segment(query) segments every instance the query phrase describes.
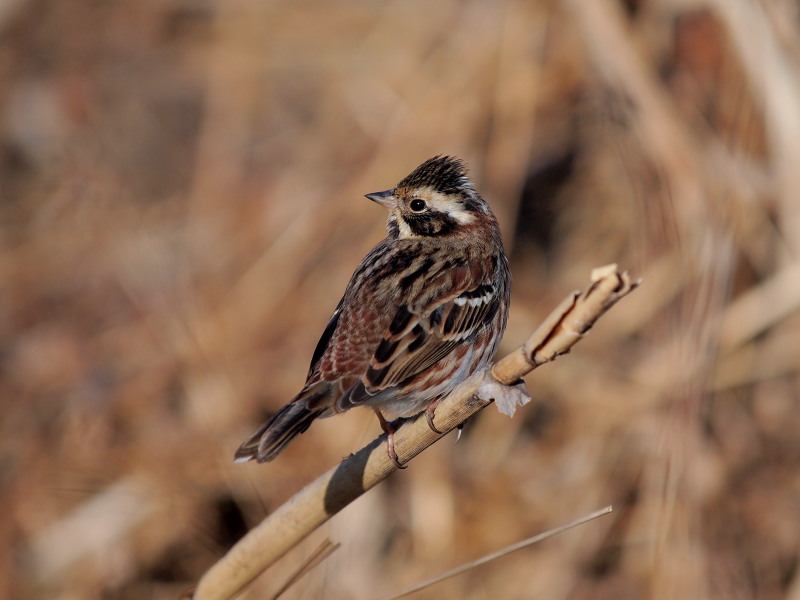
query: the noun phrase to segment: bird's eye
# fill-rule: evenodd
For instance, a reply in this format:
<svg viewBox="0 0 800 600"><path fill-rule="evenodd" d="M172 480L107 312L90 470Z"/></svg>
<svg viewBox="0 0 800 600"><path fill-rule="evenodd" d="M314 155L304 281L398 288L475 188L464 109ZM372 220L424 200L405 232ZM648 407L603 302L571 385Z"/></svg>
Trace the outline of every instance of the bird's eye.
<svg viewBox="0 0 800 600"><path fill-rule="evenodd" d="M426 202L420 199L413 199L409 205L412 211L417 212L422 212L426 207Z"/></svg>

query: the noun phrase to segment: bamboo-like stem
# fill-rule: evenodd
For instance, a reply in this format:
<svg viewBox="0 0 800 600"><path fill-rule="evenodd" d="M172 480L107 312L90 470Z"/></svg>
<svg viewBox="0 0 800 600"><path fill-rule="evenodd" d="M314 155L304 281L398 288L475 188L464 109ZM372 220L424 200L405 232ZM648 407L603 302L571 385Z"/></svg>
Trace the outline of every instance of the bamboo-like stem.
<svg viewBox="0 0 800 600"><path fill-rule="evenodd" d="M386 437L382 435L307 486L266 518L238 542L202 577L192 595L193 600L227 600L234 597L267 568L327 520L396 470L396 466L388 457L385 445ZM593 270L590 286L583 292L574 292L559 305L523 345L485 371L477 373L457 387L436 407L434 424L442 434L433 432L424 418L404 424L394 435L395 449L400 460L405 464L446 434L492 402L494 398L486 396L485 390L498 388L481 385L490 380L508 387L537 367L567 352L591 327L598 318L619 300L638 286L639 282L631 282L627 273L619 271L615 264Z"/></svg>

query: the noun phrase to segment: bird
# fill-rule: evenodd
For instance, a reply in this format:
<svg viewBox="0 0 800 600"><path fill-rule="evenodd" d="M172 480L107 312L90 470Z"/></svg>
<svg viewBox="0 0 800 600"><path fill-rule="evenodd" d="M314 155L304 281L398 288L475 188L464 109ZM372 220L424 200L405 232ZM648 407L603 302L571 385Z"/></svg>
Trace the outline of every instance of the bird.
<svg viewBox="0 0 800 600"><path fill-rule="evenodd" d="M315 419L329 417L358 406L371 407L387 437L387 454L397 467L404 468L395 451L393 435L402 422L425 411L430 428L439 433L433 423L434 408L453 388L490 363L506 328L512 280L497 218L470 181L466 164L458 157L439 155L424 161L392 189L364 195L387 210L387 236L366 255L356 268L313 353L305 385L299 393L240 445L234 456L237 463L252 460L261 463L274 460L292 439L307 430Z"/></svg>

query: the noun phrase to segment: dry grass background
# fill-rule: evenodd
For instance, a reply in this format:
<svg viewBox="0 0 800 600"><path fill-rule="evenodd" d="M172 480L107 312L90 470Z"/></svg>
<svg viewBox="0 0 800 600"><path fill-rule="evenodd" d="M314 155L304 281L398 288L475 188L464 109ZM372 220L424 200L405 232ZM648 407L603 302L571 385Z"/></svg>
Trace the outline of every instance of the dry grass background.
<svg viewBox="0 0 800 600"><path fill-rule="evenodd" d="M271 465L233 465L232 452L260 420L299 390L314 345L359 258L383 236L384 213L361 194L387 188L428 156L449 152L467 158L478 186L501 218L515 280L506 350L518 344L567 291L583 285L592 267L614 261L646 281L644 287L608 314L572 354L536 372L527 383L536 401L509 420L490 408L468 425L460 445L447 438L339 515L260 579L248 597L264 598L327 535L343 547L285 597L371 599L611 503L613 515L419 593L417 598L761 598L800 599L800 13L791 0L342 1L173 0L118 2L32 0L0 4L0 302L2 415L0 437L0 598L174 599L245 531L305 484L380 432L369 410L318 423Z"/></svg>

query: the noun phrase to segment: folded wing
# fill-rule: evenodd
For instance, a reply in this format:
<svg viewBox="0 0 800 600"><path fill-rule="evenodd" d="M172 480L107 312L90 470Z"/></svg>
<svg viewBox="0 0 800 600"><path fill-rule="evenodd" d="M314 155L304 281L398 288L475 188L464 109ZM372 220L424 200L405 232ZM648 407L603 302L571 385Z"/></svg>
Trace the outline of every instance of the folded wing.
<svg viewBox="0 0 800 600"><path fill-rule="evenodd" d="M490 325L502 302L501 291L497 289L490 277L492 263L488 260L449 269L433 280L418 296L399 308L369 362L369 366L361 379L342 396L337 404L337 410L343 410L367 401L381 393L401 385L407 380L423 372L463 344L472 342L481 329Z"/></svg>

